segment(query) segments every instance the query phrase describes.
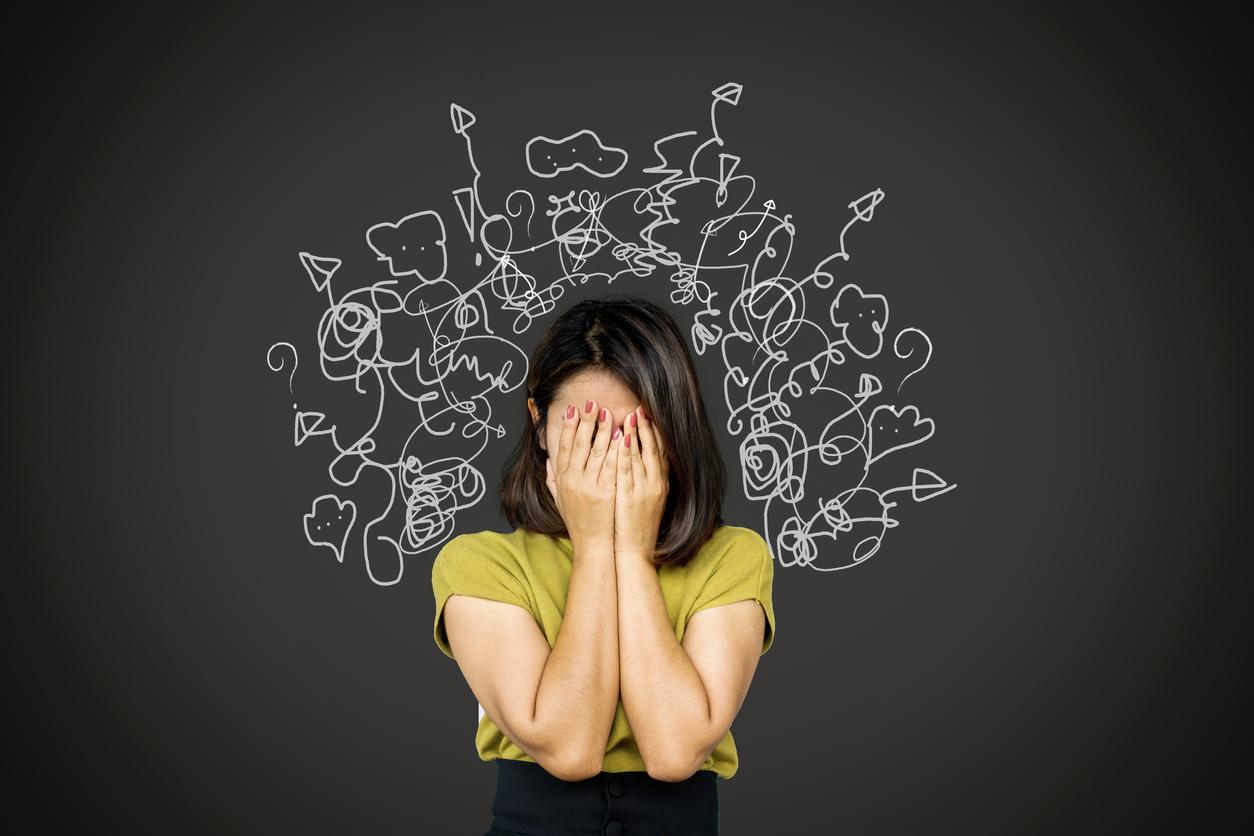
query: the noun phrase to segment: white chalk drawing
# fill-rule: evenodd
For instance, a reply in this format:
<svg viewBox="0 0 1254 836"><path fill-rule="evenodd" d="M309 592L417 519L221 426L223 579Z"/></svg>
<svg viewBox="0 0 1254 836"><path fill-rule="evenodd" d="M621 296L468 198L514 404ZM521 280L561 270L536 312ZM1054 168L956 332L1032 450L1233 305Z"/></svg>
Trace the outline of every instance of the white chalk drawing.
<svg viewBox="0 0 1254 836"><path fill-rule="evenodd" d="M621 172L628 162L628 153L622 149L605 146L594 132L585 129L560 139L554 140L543 137L535 137L528 142L525 148L527 165L531 173L544 178L553 178L560 174L579 168L600 178L609 178Z"/></svg>
<svg viewBox="0 0 1254 836"><path fill-rule="evenodd" d="M529 174L551 185L515 188L498 208L484 206L471 133L478 120L466 107L450 105L453 132L465 140L470 182L451 193L466 239L449 240L441 211L426 208L370 226L357 270L377 278L348 287L341 258L299 252L306 276L327 302L316 329L317 371L326 381L350 383L371 419L344 431L321 408L302 409L293 393L299 357L292 342L277 342L266 353L270 370L287 373L296 446L329 442L332 456L326 472L336 488L315 498L303 521L307 542L331 548L339 562L359 553L370 580L384 586L400 582L407 557L434 551L454 534L458 513L484 499L486 479L477 462L488 447L521 430L494 417L503 398L513 417L530 358L515 338L545 324L568 288L593 283L665 282L675 320L686 326L703 375L717 374L727 417L723 430L737 445L740 487L762 511L761 531L779 564L832 572L860 565L879 551L900 500L926 501L957 487L935 472L903 461L935 434L934 420L901 399L905 382L928 366L934 347L916 326L890 331L888 298L835 277L836 265L850 260L858 225L871 223L886 194L878 187L849 201L847 222L827 234L839 248L808 269L789 269L797 228L759 189L741 157L728 151L717 121L721 110L739 105L743 87L731 82L711 91L708 133L691 130L664 135L651 144L656 161L615 190L575 189L569 179L626 177L628 154L585 128L558 139L535 136L523 149ZM366 487L385 494L361 520L357 512Z"/></svg>
<svg viewBox="0 0 1254 836"><path fill-rule="evenodd" d="M311 513L304 515L304 526L307 539L311 545L323 545L331 548L339 562L343 562L348 535L356 516L356 506L350 501L340 501L335 495L329 494L318 497L315 501Z"/></svg>

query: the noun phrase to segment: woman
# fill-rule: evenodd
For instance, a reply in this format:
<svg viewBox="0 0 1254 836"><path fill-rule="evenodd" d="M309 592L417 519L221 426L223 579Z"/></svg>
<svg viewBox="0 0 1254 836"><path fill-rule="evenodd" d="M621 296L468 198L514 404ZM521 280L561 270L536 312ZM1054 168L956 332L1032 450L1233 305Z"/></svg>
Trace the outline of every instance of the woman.
<svg viewBox="0 0 1254 836"><path fill-rule="evenodd" d="M616 295L578 303L554 321L538 343L530 366L527 407L530 426L507 465L502 485L502 510L515 531L461 534L444 545L433 565L436 644L458 664L483 709L475 742L481 760L496 760L497 778L490 835L589 836L593 834L718 834L718 780L734 776L739 760L729 727L741 707L761 656L774 642L773 560L765 540L750 528L722 524L721 504L726 474L707 418L693 364L678 326L664 310L644 300Z"/></svg>

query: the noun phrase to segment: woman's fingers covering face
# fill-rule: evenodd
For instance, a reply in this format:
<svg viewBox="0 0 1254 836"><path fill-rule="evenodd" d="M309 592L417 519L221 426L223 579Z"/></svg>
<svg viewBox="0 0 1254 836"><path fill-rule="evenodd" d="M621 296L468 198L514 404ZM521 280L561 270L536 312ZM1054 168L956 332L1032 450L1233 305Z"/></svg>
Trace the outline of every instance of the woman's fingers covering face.
<svg viewBox="0 0 1254 836"><path fill-rule="evenodd" d="M610 436L613 426L612 421L613 417L609 410L603 407L597 407L594 403L594 411L597 416L595 434L592 444L589 461L589 467L597 471L595 476L599 479L606 462L606 456L610 448Z"/></svg>
<svg viewBox="0 0 1254 836"><path fill-rule="evenodd" d="M636 483L636 472L633 466L633 450L636 446L636 429L630 425L630 414L624 423L623 434L616 444L618 448L617 479L617 491L633 491Z"/></svg>
<svg viewBox="0 0 1254 836"><path fill-rule="evenodd" d="M580 408L578 417L579 421L572 450L571 466L580 470L586 470L588 466L597 419L596 404L591 400L587 400Z"/></svg>
<svg viewBox="0 0 1254 836"><path fill-rule="evenodd" d="M557 473L564 473L568 470L573 451L573 444L575 436L575 431L578 425L578 414L572 405L568 404L562 414L562 426L559 438L559 449L555 468Z"/></svg>
<svg viewBox="0 0 1254 836"><path fill-rule="evenodd" d="M649 477L654 476L654 442L651 429L641 417L642 409L638 406L629 417L629 422L635 424L637 435L639 439L640 456L642 472Z"/></svg>
<svg viewBox="0 0 1254 836"><path fill-rule="evenodd" d="M655 427L648 418L643 407L638 407L633 416L638 424L641 450L641 457L646 474L651 477L656 476L665 477L667 469L667 460L664 453L660 436Z"/></svg>
<svg viewBox="0 0 1254 836"><path fill-rule="evenodd" d="M650 475L645 469L642 457L642 448L644 436L638 417L638 409L628 416L628 422L631 426L631 435L630 456L634 485L645 485Z"/></svg>
<svg viewBox="0 0 1254 836"><path fill-rule="evenodd" d="M612 484L616 483L618 466L620 459L620 453L622 449L621 440L621 430L615 429L611 432L607 432L609 442L600 476L603 481Z"/></svg>

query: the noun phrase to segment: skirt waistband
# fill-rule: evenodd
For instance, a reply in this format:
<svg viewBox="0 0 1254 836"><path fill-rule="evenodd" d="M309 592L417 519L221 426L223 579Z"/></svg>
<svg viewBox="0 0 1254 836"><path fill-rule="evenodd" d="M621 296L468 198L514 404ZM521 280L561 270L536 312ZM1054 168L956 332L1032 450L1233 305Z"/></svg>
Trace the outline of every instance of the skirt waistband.
<svg viewBox="0 0 1254 836"><path fill-rule="evenodd" d="M665 782L653 778L643 771L605 772L587 779L570 782L556 778L535 762L496 758L497 770L496 791L492 806L493 822L489 834L505 833L526 836L632 836L639 833L660 836L718 836L718 774L708 770L699 770L683 782Z"/></svg>

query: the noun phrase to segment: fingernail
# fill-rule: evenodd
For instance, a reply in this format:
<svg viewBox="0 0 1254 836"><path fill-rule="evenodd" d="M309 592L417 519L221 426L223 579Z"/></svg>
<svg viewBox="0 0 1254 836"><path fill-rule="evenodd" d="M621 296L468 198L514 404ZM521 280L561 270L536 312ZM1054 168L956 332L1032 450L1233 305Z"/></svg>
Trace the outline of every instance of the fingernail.
<svg viewBox="0 0 1254 836"><path fill-rule="evenodd" d="M621 428L615 428L612 434L612 439L615 440L619 438L622 433Z"/></svg>
<svg viewBox="0 0 1254 836"><path fill-rule="evenodd" d="M631 447L631 436L629 432L623 436L624 443L624 447Z"/></svg>
<svg viewBox="0 0 1254 836"><path fill-rule="evenodd" d="M599 415L599 420L603 422L607 419L607 409L601 408Z"/></svg>
<svg viewBox="0 0 1254 836"><path fill-rule="evenodd" d="M630 417L630 422L632 427L636 427L637 417L634 411Z"/></svg>
<svg viewBox="0 0 1254 836"><path fill-rule="evenodd" d="M568 406L566 416L567 419L573 418L575 414L575 408L573 404Z"/></svg>
<svg viewBox="0 0 1254 836"><path fill-rule="evenodd" d="M585 413L590 413L593 405L593 401L589 399L586 403L584 409Z"/></svg>

